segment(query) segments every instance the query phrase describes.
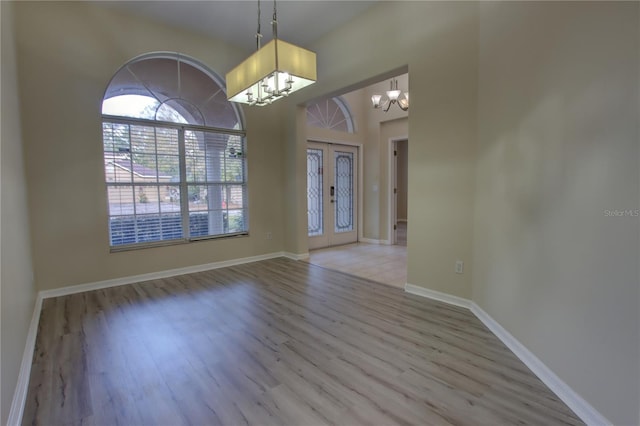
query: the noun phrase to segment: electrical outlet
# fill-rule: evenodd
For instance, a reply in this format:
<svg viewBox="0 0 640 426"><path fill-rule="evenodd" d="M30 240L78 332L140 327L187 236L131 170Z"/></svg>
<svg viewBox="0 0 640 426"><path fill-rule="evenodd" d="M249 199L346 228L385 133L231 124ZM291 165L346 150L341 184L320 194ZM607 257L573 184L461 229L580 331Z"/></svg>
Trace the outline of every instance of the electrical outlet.
<svg viewBox="0 0 640 426"><path fill-rule="evenodd" d="M455 273L462 274L464 270L464 264L462 260L456 260L454 269Z"/></svg>
<svg viewBox="0 0 640 426"><path fill-rule="evenodd" d="M266 232L265 237L265 239L270 240L272 239L272 232Z"/></svg>

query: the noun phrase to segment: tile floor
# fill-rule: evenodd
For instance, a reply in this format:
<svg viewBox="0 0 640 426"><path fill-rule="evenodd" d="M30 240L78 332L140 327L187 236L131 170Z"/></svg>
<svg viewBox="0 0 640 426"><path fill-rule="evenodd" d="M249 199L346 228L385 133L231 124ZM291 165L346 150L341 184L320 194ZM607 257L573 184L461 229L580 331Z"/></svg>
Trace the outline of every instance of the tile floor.
<svg viewBox="0 0 640 426"><path fill-rule="evenodd" d="M335 270L366 278L397 287L404 288L406 281L406 246L394 245L381 245L360 243L346 245L310 251L309 263Z"/></svg>

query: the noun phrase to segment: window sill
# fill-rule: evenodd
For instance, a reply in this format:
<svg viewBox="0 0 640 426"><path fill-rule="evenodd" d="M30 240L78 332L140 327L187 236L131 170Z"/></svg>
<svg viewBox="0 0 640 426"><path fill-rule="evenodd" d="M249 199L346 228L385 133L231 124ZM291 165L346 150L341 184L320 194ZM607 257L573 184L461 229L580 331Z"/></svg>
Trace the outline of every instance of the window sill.
<svg viewBox="0 0 640 426"><path fill-rule="evenodd" d="M171 246L188 244L206 241L244 237L248 237L250 233L246 232L239 233L199 237L188 239L181 239L144 243L128 244L126 245L110 246L110 253L116 253L137 250Z"/></svg>

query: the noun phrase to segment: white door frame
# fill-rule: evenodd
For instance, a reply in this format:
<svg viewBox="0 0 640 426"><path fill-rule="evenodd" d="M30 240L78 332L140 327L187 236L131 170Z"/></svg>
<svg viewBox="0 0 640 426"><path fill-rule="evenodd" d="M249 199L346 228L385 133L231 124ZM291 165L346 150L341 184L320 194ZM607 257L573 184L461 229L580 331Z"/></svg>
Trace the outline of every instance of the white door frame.
<svg viewBox="0 0 640 426"><path fill-rule="evenodd" d="M356 181L357 195L356 218L357 216L357 241L361 241L363 238L363 193L362 189L363 181L363 144L354 142L336 140L321 138L311 138L307 140L306 146L309 147L309 143L320 143L355 147L357 150L357 177Z"/></svg>
<svg viewBox="0 0 640 426"><path fill-rule="evenodd" d="M397 194L393 191L396 187L397 171L397 158L394 154L394 152L397 148L397 142L404 141L409 141L408 135L391 137L388 141L388 177L387 181L388 187L387 191L388 197L387 201L388 205L388 238L387 240L390 245L396 244L397 240L396 229L395 231L394 226L397 222L397 209L396 198Z"/></svg>

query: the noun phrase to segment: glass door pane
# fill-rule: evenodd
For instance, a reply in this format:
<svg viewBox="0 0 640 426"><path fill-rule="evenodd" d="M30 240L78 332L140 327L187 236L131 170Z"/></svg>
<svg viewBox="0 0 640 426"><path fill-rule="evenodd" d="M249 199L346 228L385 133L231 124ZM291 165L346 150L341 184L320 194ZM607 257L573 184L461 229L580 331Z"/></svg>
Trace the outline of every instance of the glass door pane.
<svg viewBox="0 0 640 426"><path fill-rule="evenodd" d="M335 206L335 232L337 233L354 231L354 154L351 152L344 152L336 150L334 153L334 159L335 163L334 167L335 173L334 181L335 185L335 194L334 198Z"/></svg>
<svg viewBox="0 0 640 426"><path fill-rule="evenodd" d="M309 249L316 249L336 245L348 244L357 241L358 199L357 191L358 161L358 148L346 145L315 142L309 141L307 149L307 202Z"/></svg>
<svg viewBox="0 0 640 426"><path fill-rule="evenodd" d="M318 236L324 234L323 223L323 151L320 149L315 149L309 148L307 151L307 184L308 218L308 236Z"/></svg>

